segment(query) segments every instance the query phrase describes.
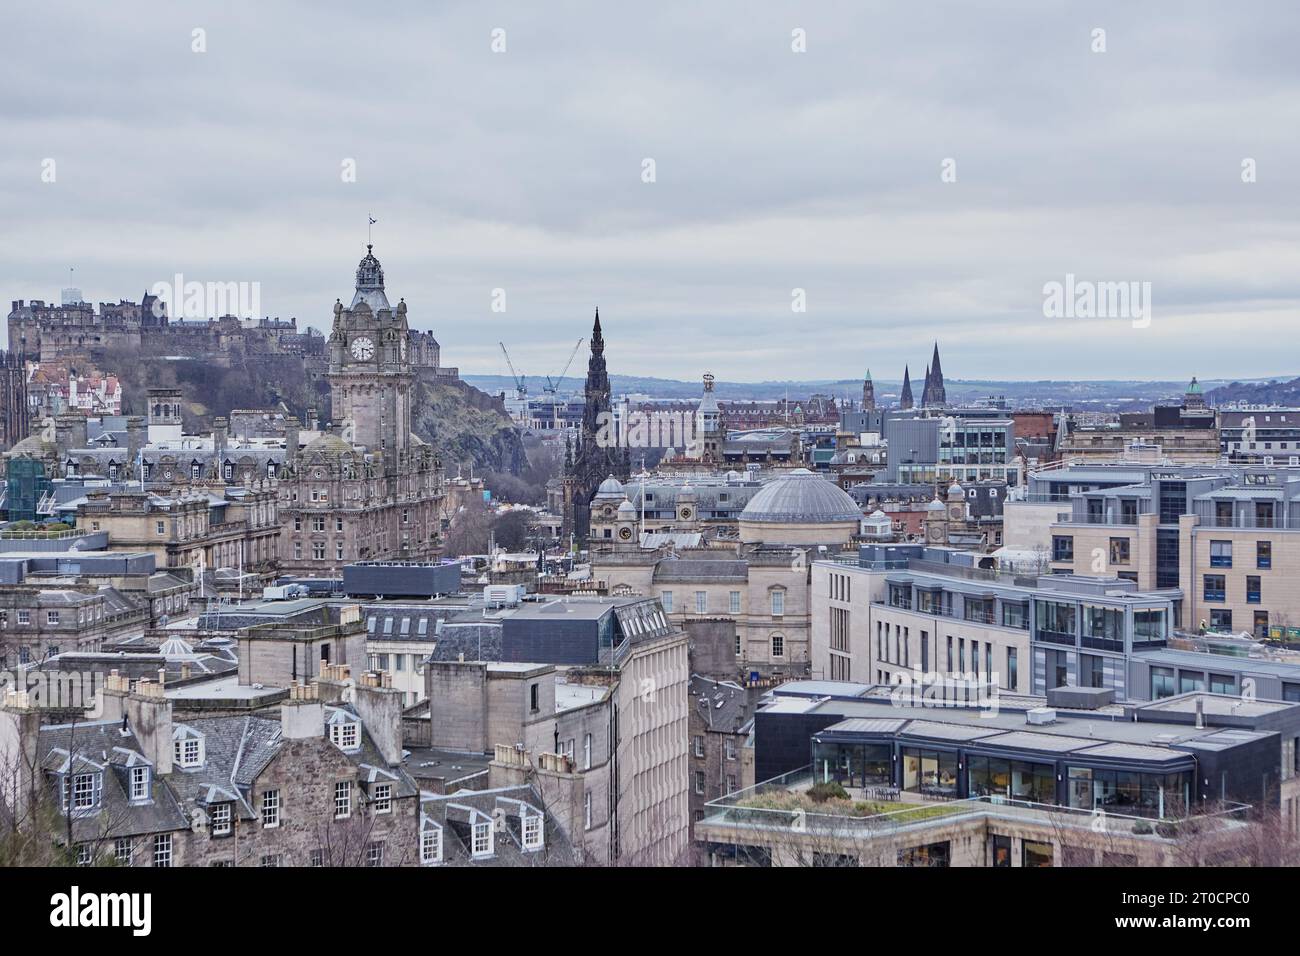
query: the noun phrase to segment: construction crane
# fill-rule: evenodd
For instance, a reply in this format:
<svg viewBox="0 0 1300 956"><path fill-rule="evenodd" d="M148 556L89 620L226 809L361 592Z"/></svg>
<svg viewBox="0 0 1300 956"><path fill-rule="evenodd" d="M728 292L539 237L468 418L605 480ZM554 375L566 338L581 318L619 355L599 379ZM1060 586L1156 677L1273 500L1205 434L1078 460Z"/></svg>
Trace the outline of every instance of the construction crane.
<svg viewBox="0 0 1300 956"><path fill-rule="evenodd" d="M522 401L526 399L527 393L525 378L515 370L507 350L503 342L498 342L504 355L511 374L515 381L517 397L518 400Z"/></svg>
<svg viewBox="0 0 1300 956"><path fill-rule="evenodd" d="M552 419L551 430L558 432L561 427L558 394L558 389L584 340L580 336L563 368L557 377L546 376L546 384L543 389L550 397Z"/></svg>
<svg viewBox="0 0 1300 956"><path fill-rule="evenodd" d="M565 376L580 348L584 340L580 337L574 347L563 369L559 375L553 378L549 376L546 377L547 384L544 388L545 392L552 394L556 393L560 384Z"/></svg>

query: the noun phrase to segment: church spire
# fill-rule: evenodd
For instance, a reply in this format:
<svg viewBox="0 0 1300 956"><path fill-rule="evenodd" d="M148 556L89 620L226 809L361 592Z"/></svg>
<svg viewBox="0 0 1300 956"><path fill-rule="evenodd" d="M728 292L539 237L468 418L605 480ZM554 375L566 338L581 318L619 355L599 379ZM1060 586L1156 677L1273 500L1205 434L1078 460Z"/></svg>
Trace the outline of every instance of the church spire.
<svg viewBox="0 0 1300 956"><path fill-rule="evenodd" d="M910 378L910 369L905 365L905 373L900 396L900 409L913 409L914 403Z"/></svg>
<svg viewBox="0 0 1300 956"><path fill-rule="evenodd" d="M934 407L946 405L946 393L936 340L934 347L930 370L927 380L926 394L923 398L923 405Z"/></svg>

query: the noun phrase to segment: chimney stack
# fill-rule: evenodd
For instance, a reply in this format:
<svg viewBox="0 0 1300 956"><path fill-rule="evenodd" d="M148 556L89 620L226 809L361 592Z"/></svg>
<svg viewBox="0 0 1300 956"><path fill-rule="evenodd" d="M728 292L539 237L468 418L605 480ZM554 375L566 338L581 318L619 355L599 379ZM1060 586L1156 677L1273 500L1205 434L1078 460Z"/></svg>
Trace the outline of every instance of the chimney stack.
<svg viewBox="0 0 1300 956"><path fill-rule="evenodd" d="M400 765L402 752L402 715L403 693L395 689L377 673L367 672L361 676L355 687L355 704L357 713L388 766Z"/></svg>
<svg viewBox="0 0 1300 956"><path fill-rule="evenodd" d="M126 421L128 452L132 468L136 467L135 463L138 455L147 442L147 432L145 420L142 416L129 416Z"/></svg>
<svg viewBox="0 0 1300 956"><path fill-rule="evenodd" d="M218 417L214 419L213 430L214 452L219 455L224 452L227 446L229 429L229 423L227 418L223 417Z"/></svg>
<svg viewBox="0 0 1300 956"><path fill-rule="evenodd" d="M300 682L290 685L290 697L281 704L281 737L287 740L310 739L322 737L324 733L324 709L317 684L308 685Z"/></svg>
<svg viewBox="0 0 1300 956"><path fill-rule="evenodd" d="M172 772L174 747L173 734L172 703L164 696L164 683L142 680L137 684L137 692L125 697L126 715L142 753L151 761L158 775L166 775Z"/></svg>
<svg viewBox="0 0 1300 956"><path fill-rule="evenodd" d="M289 416L284 419L286 454L286 465L296 457L299 446L299 439L300 423L296 416Z"/></svg>

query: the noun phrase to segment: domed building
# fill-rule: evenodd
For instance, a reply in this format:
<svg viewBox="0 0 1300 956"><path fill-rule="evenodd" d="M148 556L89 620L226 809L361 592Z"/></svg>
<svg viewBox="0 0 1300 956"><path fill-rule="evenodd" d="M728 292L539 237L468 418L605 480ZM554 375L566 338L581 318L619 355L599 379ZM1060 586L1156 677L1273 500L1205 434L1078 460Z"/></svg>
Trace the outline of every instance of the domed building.
<svg viewBox="0 0 1300 956"><path fill-rule="evenodd" d="M855 500L836 484L806 469L796 469L771 481L752 497L739 517L740 542L749 544L846 545L859 531L863 513Z"/></svg>

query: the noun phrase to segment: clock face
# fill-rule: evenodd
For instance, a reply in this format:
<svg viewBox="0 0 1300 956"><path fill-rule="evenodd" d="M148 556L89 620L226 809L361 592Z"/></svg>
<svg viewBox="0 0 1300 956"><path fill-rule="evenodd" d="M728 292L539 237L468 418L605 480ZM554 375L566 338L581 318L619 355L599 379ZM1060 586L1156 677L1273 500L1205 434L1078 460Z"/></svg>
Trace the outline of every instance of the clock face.
<svg viewBox="0 0 1300 956"><path fill-rule="evenodd" d="M359 337L352 341L350 349L353 356L358 359L363 360L369 360L374 354L375 349L373 341L367 337Z"/></svg>

